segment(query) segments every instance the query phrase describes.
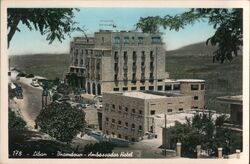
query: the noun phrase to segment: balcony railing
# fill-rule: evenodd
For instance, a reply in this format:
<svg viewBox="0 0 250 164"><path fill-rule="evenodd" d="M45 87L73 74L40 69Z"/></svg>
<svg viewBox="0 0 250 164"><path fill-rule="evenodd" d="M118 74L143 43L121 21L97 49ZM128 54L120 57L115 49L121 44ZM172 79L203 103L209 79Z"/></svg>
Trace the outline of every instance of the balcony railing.
<svg viewBox="0 0 250 164"><path fill-rule="evenodd" d="M125 64L123 67L124 70L127 70L128 68L127 64L126 66Z"/></svg>
<svg viewBox="0 0 250 164"><path fill-rule="evenodd" d="M137 67L136 65L133 65L132 68L133 71L136 71Z"/></svg>

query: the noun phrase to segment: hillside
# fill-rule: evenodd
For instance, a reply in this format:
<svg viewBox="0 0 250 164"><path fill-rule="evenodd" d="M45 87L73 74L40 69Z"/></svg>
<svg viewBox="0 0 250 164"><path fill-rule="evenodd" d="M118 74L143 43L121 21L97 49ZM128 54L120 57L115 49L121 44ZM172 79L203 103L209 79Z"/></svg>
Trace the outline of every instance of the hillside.
<svg viewBox="0 0 250 164"><path fill-rule="evenodd" d="M67 54L36 54L34 55L24 55L14 56L10 56L10 65L11 67L15 67L28 73L33 73L33 74L49 78L49 79L53 79L56 77L62 78L68 70L69 62L69 55Z"/></svg>
<svg viewBox="0 0 250 164"><path fill-rule="evenodd" d="M197 43L185 46L175 50L169 51L166 52L166 55L175 56L213 56L213 52L218 48L216 47L214 47L210 45L206 45L206 43L204 42L199 42L201 43Z"/></svg>

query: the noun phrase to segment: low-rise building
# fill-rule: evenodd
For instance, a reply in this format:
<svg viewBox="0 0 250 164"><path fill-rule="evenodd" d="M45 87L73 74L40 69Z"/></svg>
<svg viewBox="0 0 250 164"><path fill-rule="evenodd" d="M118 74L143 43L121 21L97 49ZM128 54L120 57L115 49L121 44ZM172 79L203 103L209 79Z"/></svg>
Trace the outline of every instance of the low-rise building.
<svg viewBox="0 0 250 164"><path fill-rule="evenodd" d="M181 111L190 110L192 105L192 96L185 95L174 93L169 93L153 91L134 91L130 92L115 92L103 93L103 99L102 120L102 129L103 133L112 137L116 137L125 139L133 141L137 141L147 133L155 133L155 129L154 116L158 114L168 113Z"/></svg>
<svg viewBox="0 0 250 164"><path fill-rule="evenodd" d="M230 107L230 119L234 124L239 125L242 127L242 116L243 118L242 111L243 108L242 103L242 95L237 95L235 96L227 96L217 97L217 100L222 103L228 104Z"/></svg>

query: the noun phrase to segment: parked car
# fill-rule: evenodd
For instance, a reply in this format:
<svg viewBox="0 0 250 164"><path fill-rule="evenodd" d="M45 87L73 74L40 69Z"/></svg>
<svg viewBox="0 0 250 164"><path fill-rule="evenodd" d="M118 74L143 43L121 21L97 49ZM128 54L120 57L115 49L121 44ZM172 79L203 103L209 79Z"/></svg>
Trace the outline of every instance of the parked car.
<svg viewBox="0 0 250 164"><path fill-rule="evenodd" d="M31 85L34 87L39 87L38 79L34 78L36 79L32 79Z"/></svg>
<svg viewBox="0 0 250 164"><path fill-rule="evenodd" d="M21 77L25 77L26 75L26 73L22 72L20 72L17 76Z"/></svg>
<svg viewBox="0 0 250 164"><path fill-rule="evenodd" d="M29 78L34 78L34 74L28 74L24 77Z"/></svg>

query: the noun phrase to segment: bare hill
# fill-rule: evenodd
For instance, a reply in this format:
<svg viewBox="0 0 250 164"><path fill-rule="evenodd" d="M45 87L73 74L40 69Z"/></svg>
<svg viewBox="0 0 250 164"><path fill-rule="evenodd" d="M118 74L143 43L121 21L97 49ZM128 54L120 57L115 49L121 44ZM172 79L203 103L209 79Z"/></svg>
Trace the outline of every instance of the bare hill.
<svg viewBox="0 0 250 164"><path fill-rule="evenodd" d="M210 45L206 45L206 43L204 42L199 42L201 43L197 43L185 46L175 50L169 51L166 52L166 55L179 56L213 56L213 52L217 49L216 45L215 47Z"/></svg>
<svg viewBox="0 0 250 164"><path fill-rule="evenodd" d="M69 54L34 54L32 55L24 55L10 56L10 65L11 67L15 67L28 73L33 73L33 74L53 79L53 78L57 77L62 78L64 74L68 71L69 63Z"/></svg>

